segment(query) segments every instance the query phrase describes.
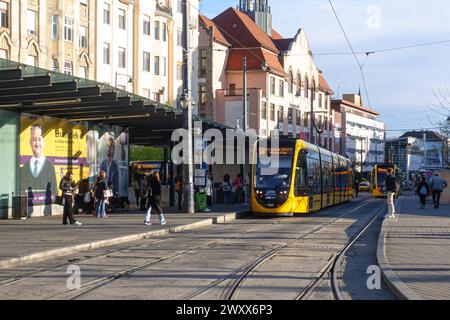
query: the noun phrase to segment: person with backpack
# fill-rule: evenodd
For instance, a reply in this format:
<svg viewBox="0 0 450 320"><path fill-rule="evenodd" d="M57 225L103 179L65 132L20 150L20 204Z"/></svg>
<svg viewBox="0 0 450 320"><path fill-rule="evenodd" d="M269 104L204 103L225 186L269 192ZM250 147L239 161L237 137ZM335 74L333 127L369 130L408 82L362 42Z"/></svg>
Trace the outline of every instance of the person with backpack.
<svg viewBox="0 0 450 320"><path fill-rule="evenodd" d="M430 185L429 185L425 176L423 176L420 181L417 188L417 192L420 198L421 210L423 210L426 204L426 199L430 193Z"/></svg>
<svg viewBox="0 0 450 320"><path fill-rule="evenodd" d="M448 185L447 181L440 177L438 173L436 172L432 178L431 177L430 182L432 194L434 206L434 209L438 209L440 205L440 201L441 193L442 193L444 189L448 187Z"/></svg>
<svg viewBox="0 0 450 320"><path fill-rule="evenodd" d="M69 224L74 225L80 226L83 224L75 220L73 213L73 207L72 209L73 201L73 194L75 186L73 179L73 173L69 170L61 181L59 187L62 191L62 195L64 204L63 215L63 225L67 225L67 219L69 219Z"/></svg>
<svg viewBox="0 0 450 320"><path fill-rule="evenodd" d="M388 215L384 216L392 219L396 217L395 215L396 211L395 212L394 198L395 194L400 191L400 185L393 173L395 172L392 168L388 168L387 170L387 174L385 183L387 192Z"/></svg>
<svg viewBox="0 0 450 320"><path fill-rule="evenodd" d="M165 225L167 223L163 214L162 203L162 186L159 172L155 172L153 175L151 180L149 184L151 189L151 196L149 197L150 203L150 207L148 211L147 210L147 215L145 221L145 225L150 226L151 224L151 216L152 212L159 215L159 221L161 225Z"/></svg>

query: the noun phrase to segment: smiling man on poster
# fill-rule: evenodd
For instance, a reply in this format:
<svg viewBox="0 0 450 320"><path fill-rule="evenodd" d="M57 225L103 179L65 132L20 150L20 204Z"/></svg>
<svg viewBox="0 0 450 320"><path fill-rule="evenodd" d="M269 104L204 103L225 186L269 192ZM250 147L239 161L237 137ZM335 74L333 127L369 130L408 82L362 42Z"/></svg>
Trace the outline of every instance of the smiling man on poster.
<svg viewBox="0 0 450 320"><path fill-rule="evenodd" d="M31 125L30 136L30 144L33 155L24 165L21 169L21 173L20 176L22 189L31 190L34 194L39 194L43 193L48 194L50 190L52 196L56 196L57 192L57 185L54 165L46 158L43 152L44 148L44 139L43 135L44 131L41 125L37 124Z"/></svg>
<svg viewBox="0 0 450 320"><path fill-rule="evenodd" d="M114 195L117 195L119 191L119 167L117 163L114 159L115 151L115 141L113 137L109 137L107 141L107 145L108 149L107 154L107 158L102 162L99 169L106 172L107 183L110 184L111 182Z"/></svg>

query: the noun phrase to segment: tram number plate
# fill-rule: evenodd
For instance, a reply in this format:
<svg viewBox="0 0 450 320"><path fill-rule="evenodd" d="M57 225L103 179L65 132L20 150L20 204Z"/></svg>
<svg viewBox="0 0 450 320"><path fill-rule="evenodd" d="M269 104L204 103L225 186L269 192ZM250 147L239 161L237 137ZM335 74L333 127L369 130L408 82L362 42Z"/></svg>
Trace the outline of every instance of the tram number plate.
<svg viewBox="0 0 450 320"><path fill-rule="evenodd" d="M267 203L267 207L272 207L270 208L274 207L274 203Z"/></svg>

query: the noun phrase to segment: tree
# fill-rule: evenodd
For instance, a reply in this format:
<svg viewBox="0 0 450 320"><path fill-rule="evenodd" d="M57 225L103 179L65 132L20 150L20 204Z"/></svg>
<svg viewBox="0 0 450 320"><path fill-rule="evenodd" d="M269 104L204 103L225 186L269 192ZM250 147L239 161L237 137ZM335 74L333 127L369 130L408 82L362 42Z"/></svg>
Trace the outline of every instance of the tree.
<svg viewBox="0 0 450 320"><path fill-rule="evenodd" d="M433 102L428 101L428 106L430 110L438 114L443 118L436 122L431 120L429 116L427 115L430 123L437 129L439 134L442 138L444 142L442 150L442 157L444 162L444 166L449 167L450 165L450 152L449 148L450 136L450 90L446 84L445 89L432 89L432 91L435 101Z"/></svg>
<svg viewBox="0 0 450 320"><path fill-rule="evenodd" d="M148 147L140 146L136 146L132 145L131 148L130 160L133 161L164 161L164 150L161 148Z"/></svg>

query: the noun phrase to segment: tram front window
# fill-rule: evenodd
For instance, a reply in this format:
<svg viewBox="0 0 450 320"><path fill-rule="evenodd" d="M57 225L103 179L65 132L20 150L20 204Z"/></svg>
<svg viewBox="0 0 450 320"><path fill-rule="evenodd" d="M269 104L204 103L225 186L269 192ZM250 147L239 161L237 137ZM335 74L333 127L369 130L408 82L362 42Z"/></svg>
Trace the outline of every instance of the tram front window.
<svg viewBox="0 0 450 320"><path fill-rule="evenodd" d="M254 182L255 196L260 204L266 207L272 208L281 206L288 198L290 188L292 173L292 167L294 151L294 147L280 147L280 148L270 150L272 155L278 154L278 162L265 164L259 159L255 165L255 171ZM266 154L266 149L260 148L259 151L259 155Z"/></svg>
<svg viewBox="0 0 450 320"><path fill-rule="evenodd" d="M377 175L377 185L379 189L381 192L385 192L386 190L385 184L386 178L386 172L378 172Z"/></svg>

